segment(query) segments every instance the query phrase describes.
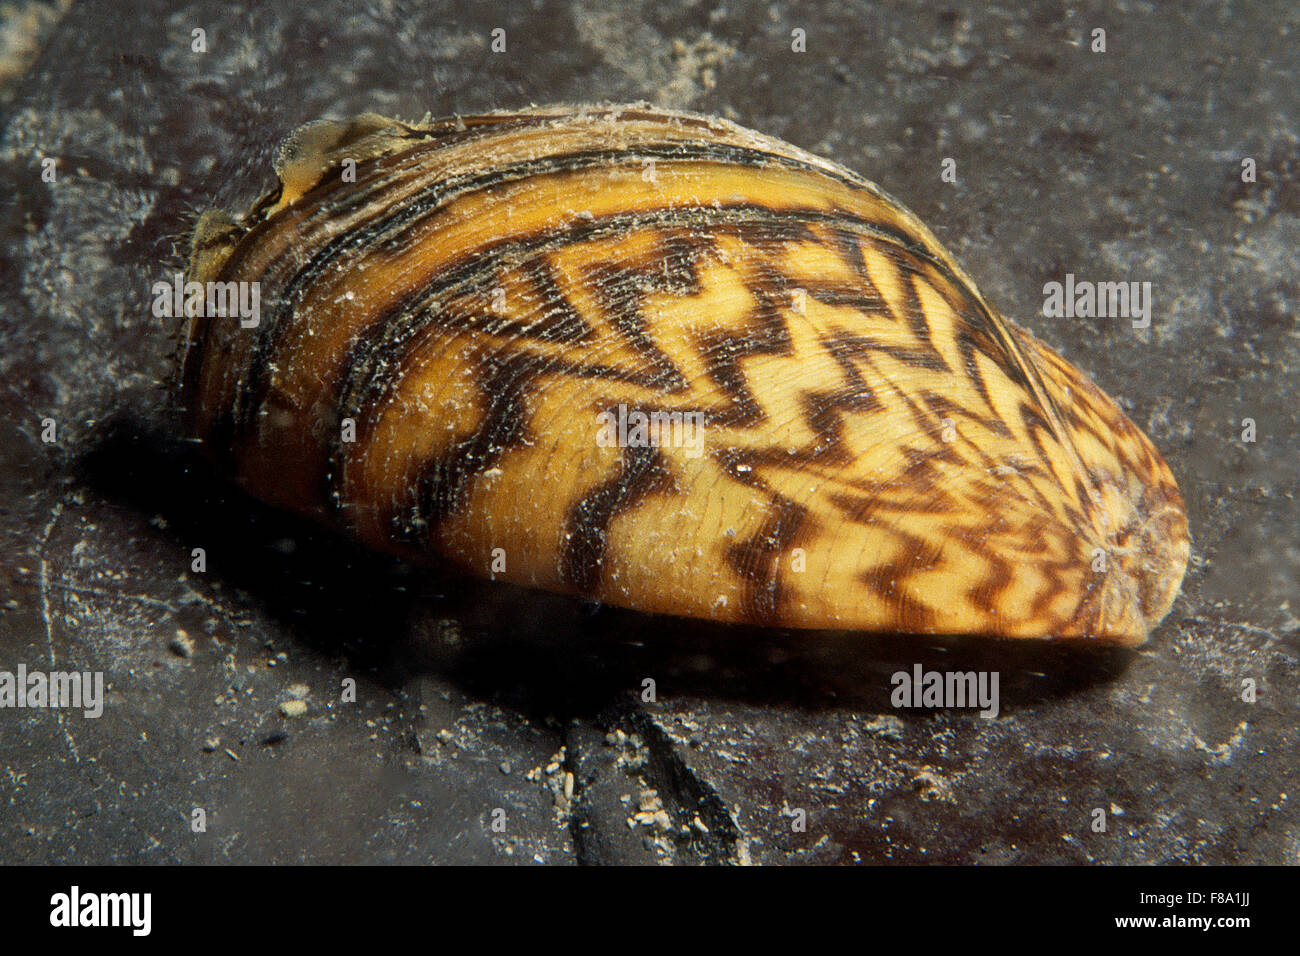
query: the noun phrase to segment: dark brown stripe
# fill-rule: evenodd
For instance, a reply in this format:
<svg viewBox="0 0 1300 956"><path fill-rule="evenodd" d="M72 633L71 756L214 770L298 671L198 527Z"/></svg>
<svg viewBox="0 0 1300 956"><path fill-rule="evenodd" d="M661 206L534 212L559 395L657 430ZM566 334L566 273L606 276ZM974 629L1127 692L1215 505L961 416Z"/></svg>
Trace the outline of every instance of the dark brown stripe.
<svg viewBox="0 0 1300 956"><path fill-rule="evenodd" d="M757 491L767 498L762 526L750 538L727 547L724 557L727 564L740 579L744 587L738 615L747 622L765 625L779 624L791 591L784 582L782 563L794 547L814 541L818 524L810 518L808 509L774 491L754 468L763 455L747 449L716 448L709 455L730 479Z"/></svg>
<svg viewBox="0 0 1300 956"><path fill-rule="evenodd" d="M793 548L807 539L808 509L783 496L774 493L769 500L762 525L752 537L726 548L727 565L744 581L745 588L741 612L743 619L754 624L769 625L778 623L790 593L788 585L784 583L782 563Z"/></svg>
<svg viewBox="0 0 1300 956"><path fill-rule="evenodd" d="M516 355L499 358L493 357L485 360L479 375L479 399L483 407L482 418L471 434L425 464L413 485L413 493L408 510L395 515L394 538L416 546L426 544L448 514L463 510L474 479L500 461L507 450L519 446L527 437L526 397L532 381L540 372L539 363L534 356ZM356 447L364 454L364 446L359 439Z"/></svg>
<svg viewBox="0 0 1300 956"><path fill-rule="evenodd" d="M959 418L974 422L998 437L1007 440L1014 440L1014 434L1007 424L998 417L980 415L973 410L929 389L917 389L916 393L932 412L942 417L950 417L956 422ZM978 443L971 442L972 446L978 448Z"/></svg>
<svg viewBox="0 0 1300 956"><path fill-rule="evenodd" d="M845 384L829 390L816 390L803 393L802 410L805 421L817 437L815 444L802 452L810 462L828 462L847 463L853 459L843 435L843 413L870 413L882 411L883 407L874 389L862 376L855 363L859 356L853 347L845 342L844 337L835 336L823 344L844 375Z"/></svg>
<svg viewBox="0 0 1300 956"><path fill-rule="evenodd" d="M655 447L628 447L623 450L617 474L596 487L573 506L566 520L566 544L561 555L560 572L563 581L581 595L595 595L601 583L610 525L617 516L634 508L649 496L666 492L672 488L672 476L661 453Z"/></svg>
<svg viewBox="0 0 1300 956"><path fill-rule="evenodd" d="M881 484L878 494L856 492L830 492L827 496L828 501L854 523L865 524L870 523L870 516L901 514L948 515L961 512L965 509L948 494L940 492L922 502L911 495L891 499L888 494L899 490L892 486Z"/></svg>
<svg viewBox="0 0 1300 956"><path fill-rule="evenodd" d="M989 571L965 592L970 603L991 617L996 617L1000 610L1006 608L1002 595L1014 579L1013 566L1012 562L986 549L981 549L981 555L989 564ZM961 529L945 529L949 535L955 534L960 539Z"/></svg>
<svg viewBox="0 0 1300 956"><path fill-rule="evenodd" d="M724 392L729 408L710 411L708 425L750 428L765 419L765 412L750 387L740 363L742 359L756 355L789 356L793 354L792 338L775 302L783 290L780 278L773 272L759 268L746 284L755 304L749 315L750 322L739 332L723 328L706 332L699 336L695 344L708 376Z"/></svg>
<svg viewBox="0 0 1300 956"><path fill-rule="evenodd" d="M647 324L641 305L642 297L648 289L644 280L644 271L609 262L601 262L583 269L582 281L596 299L602 316L639 358L644 361L649 372L647 387L662 391L681 391L689 389L689 383L684 373L654 342L647 333Z"/></svg>
<svg viewBox="0 0 1300 956"><path fill-rule="evenodd" d="M939 543L905 533L892 527L889 533L901 539L903 547L902 555L898 560L881 565L864 572L859 578L862 584L893 607L897 631L901 633L923 633L933 627L934 613L929 606L913 597L906 588L906 582L918 571L927 570L941 560L941 547Z"/></svg>
<svg viewBox="0 0 1300 956"><path fill-rule="evenodd" d="M538 253L525 260L519 269L532 285L537 302L545 304L545 312L538 317L539 321L520 323L517 335L535 335L546 341L563 342L580 342L591 338L595 331L574 307L560 289L555 269L545 253Z"/></svg>

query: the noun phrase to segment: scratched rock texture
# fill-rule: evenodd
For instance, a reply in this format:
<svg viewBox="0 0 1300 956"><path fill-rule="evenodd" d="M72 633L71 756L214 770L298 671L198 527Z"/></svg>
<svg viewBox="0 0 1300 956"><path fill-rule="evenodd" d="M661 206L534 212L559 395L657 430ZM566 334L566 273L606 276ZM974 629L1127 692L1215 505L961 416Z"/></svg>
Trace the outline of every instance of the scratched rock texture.
<svg viewBox="0 0 1300 956"><path fill-rule="evenodd" d="M582 0L571 4L259 3L250 13L222 3L25 4L27 23L5 23L7 81L0 102L0 535L0 668L102 670L108 685L104 714L0 710L0 862L1028 863L1300 862L1296 785L1300 624L1288 602L1297 594L1296 414L1300 142L1296 7L1284 3L1084 4L740 4ZM412 117L550 102L642 99L724 115L850 165L912 206L965 263L990 299L1094 376L1164 451L1187 497L1195 551L1182 598L1139 653L727 629L641 616L403 568L262 508L213 481L176 440L165 387L176 329L149 314L149 285L178 267L184 232L204 205L239 206L267 184L274 142L301 121L371 110ZM894 710L888 677L913 665L1000 671L1001 713ZM1155 306L1150 330L1118 319L1042 319L1042 285L1065 276L1152 282ZM958 183L938 181L943 158L956 158ZM1240 183L1241 158L1256 159L1258 182ZM1107 53L1089 51L1092 28L1107 29ZM806 30L807 53L791 52L792 29ZM194 547L207 550L207 572L190 570ZM1257 442L1241 442L1242 418L1256 421ZM191 52L192 29L205 29L207 52ZM45 157L56 159L56 183L40 180ZM57 442L41 441L42 418L55 421ZM306 713L286 718L279 705L301 699ZM1091 830L1094 808L1107 811L1106 833ZM488 49L495 28L505 30L506 52ZM206 832L190 828L194 808L206 811Z"/></svg>

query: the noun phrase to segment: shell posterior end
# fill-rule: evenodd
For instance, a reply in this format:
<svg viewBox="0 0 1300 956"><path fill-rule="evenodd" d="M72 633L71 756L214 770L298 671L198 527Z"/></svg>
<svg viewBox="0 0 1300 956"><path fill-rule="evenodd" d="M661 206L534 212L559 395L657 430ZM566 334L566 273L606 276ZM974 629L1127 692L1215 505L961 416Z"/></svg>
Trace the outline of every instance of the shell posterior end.
<svg viewBox="0 0 1300 956"><path fill-rule="evenodd" d="M1182 498L1172 485L1147 489L1135 503L1130 498L1125 521L1117 532L1109 536L1105 574L1098 610L1096 634L1125 645L1136 646L1145 642L1149 634L1168 614L1178 593L1185 573L1191 549ZM1112 485L1105 490L1114 494L1118 490Z"/></svg>

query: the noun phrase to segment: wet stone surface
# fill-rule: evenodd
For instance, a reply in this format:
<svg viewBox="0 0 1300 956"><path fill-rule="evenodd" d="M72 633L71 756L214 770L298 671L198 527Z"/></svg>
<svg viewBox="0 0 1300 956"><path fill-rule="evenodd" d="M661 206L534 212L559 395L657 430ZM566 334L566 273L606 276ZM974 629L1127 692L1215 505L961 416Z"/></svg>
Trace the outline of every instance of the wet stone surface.
<svg viewBox="0 0 1300 956"><path fill-rule="evenodd" d="M101 670L107 686L103 713L0 709L0 862L290 862L972 863L1300 861L1296 787L1298 695L1296 407L1300 136L1294 6L1191 3L1157 14L1151 4L924 5L631 3L567 4L259 4L251 14L219 3L117 3L29 6L31 50L7 40L0 120L0 669ZM1131 651L713 628L409 569L268 510L217 482L177 439L166 388L178 330L149 314L149 287L178 269L187 229L205 206L241 207L268 184L274 143L302 121L372 110L412 118L561 101L641 100L723 115L849 165L912 207L968 267L989 299L1090 373L1163 450L1187 498L1194 552L1182 596L1145 648ZM1155 306L1149 330L1115 319L1043 319L1042 286L1067 274L1152 282ZM914 666L999 671L1000 713L893 709L889 675ZM956 159L957 183L939 181L943 158ZM1257 182L1241 183L1241 159L1256 160ZM1107 29L1107 52L1091 52L1093 28ZM793 29L806 30L807 53L791 52ZM489 51L495 28L506 30L506 53ZM1257 423L1257 441L1241 441L1244 418ZM55 159L56 182L41 180L44 158ZM205 30L206 53L192 51L193 29Z"/></svg>

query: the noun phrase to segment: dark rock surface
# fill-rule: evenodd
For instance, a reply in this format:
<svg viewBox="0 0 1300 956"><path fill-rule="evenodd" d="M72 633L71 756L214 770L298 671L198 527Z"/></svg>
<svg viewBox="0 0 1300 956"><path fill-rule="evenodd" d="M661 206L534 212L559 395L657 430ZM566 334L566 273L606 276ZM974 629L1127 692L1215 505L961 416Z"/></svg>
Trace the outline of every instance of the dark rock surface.
<svg viewBox="0 0 1300 956"><path fill-rule="evenodd" d="M0 710L0 862L1274 862L1300 862L1297 761L1300 624L1288 602L1297 595L1297 310L1300 234L1300 12L1289 3L951 4L544 2L524 4L158 3L119 0L36 14L38 47L0 97L0 668L102 670L109 690L102 718L45 710ZM178 268L187 230L204 206L239 207L267 184L274 143L302 121L369 110L414 117L552 102L639 99L723 115L842 162L879 182L934 227L998 306L1089 372L1163 449L1188 500L1194 559L1174 612L1139 652L728 629L620 612L397 566L263 508L213 481L176 440L165 391L177 329L149 314L149 286ZM915 663L1001 671L1001 713L895 711L888 676ZM1042 284L1068 274L1152 282L1155 306L1149 330L1115 319L1043 319ZM956 159L957 184L939 181L943 158ZM1242 159L1256 160L1257 182L1241 183ZM791 52L793 29L806 30L807 53ZM206 549L207 572L191 571L194 547ZM41 181L42 158L55 159L56 183ZM287 718L280 705L302 698L307 712ZM1106 53L1090 50L1096 27L1106 29ZM506 52L489 51L494 29L505 30ZM1244 418L1256 421L1257 442L1241 441ZM193 29L205 30L206 53L191 51ZM194 808L206 811L206 832L192 832ZM1106 810L1107 831L1093 832L1094 808Z"/></svg>

